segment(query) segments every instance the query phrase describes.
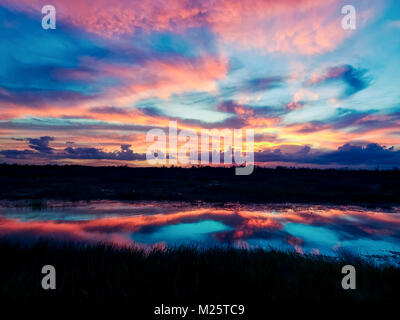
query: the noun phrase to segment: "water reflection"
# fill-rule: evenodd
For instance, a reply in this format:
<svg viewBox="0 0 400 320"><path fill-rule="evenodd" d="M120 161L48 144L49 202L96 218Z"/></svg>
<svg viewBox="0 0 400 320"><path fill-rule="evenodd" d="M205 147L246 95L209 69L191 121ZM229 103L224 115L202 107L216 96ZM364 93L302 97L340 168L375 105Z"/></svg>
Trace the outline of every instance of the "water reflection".
<svg viewBox="0 0 400 320"><path fill-rule="evenodd" d="M91 243L102 242L116 245L150 247L156 246L161 247L191 242L213 245L218 244L222 245L231 244L243 247L273 247L283 249L294 248L297 252L305 253L334 255L341 247L360 254L394 256L400 251L400 207L389 210L368 209L348 206L272 205L234 205L216 206L201 204L154 202L133 203L110 201L77 202L76 203L48 202L46 207L36 210L18 203L1 203L0 208L0 236L32 241L42 237L48 237L63 241L77 240Z"/></svg>

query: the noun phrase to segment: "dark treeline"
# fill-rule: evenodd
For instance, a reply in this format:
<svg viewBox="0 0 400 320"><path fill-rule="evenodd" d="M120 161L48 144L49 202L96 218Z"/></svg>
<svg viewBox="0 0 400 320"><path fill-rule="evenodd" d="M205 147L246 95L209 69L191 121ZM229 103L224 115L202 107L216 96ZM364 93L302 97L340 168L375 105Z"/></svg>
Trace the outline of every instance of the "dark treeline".
<svg viewBox="0 0 400 320"><path fill-rule="evenodd" d="M198 167L188 168L171 167L149 168L114 167L64 166L50 165L42 166L1 164L0 169L0 199L57 199L80 200L103 199L138 200L155 200L229 202L287 202L310 203L359 204L385 206L400 203L400 170L353 170L290 168L279 167L275 169L257 167L250 176L236 176L233 168Z"/></svg>

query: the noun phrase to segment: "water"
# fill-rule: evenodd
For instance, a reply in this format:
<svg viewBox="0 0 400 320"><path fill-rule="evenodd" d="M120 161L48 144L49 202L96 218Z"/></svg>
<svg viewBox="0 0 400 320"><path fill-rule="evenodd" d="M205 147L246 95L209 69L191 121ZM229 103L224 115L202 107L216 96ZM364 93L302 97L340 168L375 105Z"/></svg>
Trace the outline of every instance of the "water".
<svg viewBox="0 0 400 320"><path fill-rule="evenodd" d="M400 208L393 208L389 210L363 208L351 206L303 205L246 205L228 204L221 207L203 203L195 204L172 202L129 202L107 201L75 202L60 202L48 201L45 207L27 206L23 203L2 202L0 206L0 236L31 242L44 237L64 241L80 241L90 243L100 242L109 244L147 248L172 246L181 244L222 245L232 245L244 248L260 247L296 250L300 253L322 254L333 256L343 249L358 254L387 260L399 258L400 246Z"/></svg>

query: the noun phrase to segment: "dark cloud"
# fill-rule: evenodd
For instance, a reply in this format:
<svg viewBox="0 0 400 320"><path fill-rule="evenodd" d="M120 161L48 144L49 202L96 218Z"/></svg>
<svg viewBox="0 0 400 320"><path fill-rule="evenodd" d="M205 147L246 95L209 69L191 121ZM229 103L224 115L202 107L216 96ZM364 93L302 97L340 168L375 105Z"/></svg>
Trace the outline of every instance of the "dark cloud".
<svg viewBox="0 0 400 320"><path fill-rule="evenodd" d="M392 128L397 129L399 126L400 116L400 112L396 112L398 113L386 114L387 115L382 114L374 116L371 116L371 114L367 114L357 123L358 127L353 131L358 133L362 133L383 128L387 128L385 129Z"/></svg>
<svg viewBox="0 0 400 320"><path fill-rule="evenodd" d="M5 88L0 86L4 90L0 90L0 102L6 102L30 106L37 108L42 108L46 106L46 104L64 104L68 103L69 105L80 102L85 101L92 99L96 97L96 95L89 95L74 91L70 90L53 90L31 89L26 90Z"/></svg>
<svg viewBox="0 0 400 320"><path fill-rule="evenodd" d="M165 113L158 109L154 107L142 107L144 108L140 108L140 109L145 115L158 117L161 116L165 116Z"/></svg>
<svg viewBox="0 0 400 320"><path fill-rule="evenodd" d="M217 106L217 110L223 112L236 114L237 112L237 108L242 108L243 106L236 102L232 100L228 100L221 103Z"/></svg>
<svg viewBox="0 0 400 320"><path fill-rule="evenodd" d="M383 128L391 128L395 129L398 128L398 123L400 119L400 114L399 112L388 114L378 113L377 110L369 110L360 112L352 110L344 109L338 109L339 114L332 118L325 121L312 121L304 124L295 132L302 133L309 133L328 129L335 130L339 130L344 128L348 128L349 132L362 133Z"/></svg>
<svg viewBox="0 0 400 320"><path fill-rule="evenodd" d="M100 114L115 114L124 115L128 113L126 109L110 106L107 106L103 107L94 107L89 109L90 112Z"/></svg>
<svg viewBox="0 0 400 320"><path fill-rule="evenodd" d="M327 129L330 127L330 124L325 123L320 121L311 121L302 125L300 129L296 130L297 133L310 133L319 131Z"/></svg>
<svg viewBox="0 0 400 320"><path fill-rule="evenodd" d="M368 87L371 81L371 80L367 75L367 71L363 69L357 69L350 65L343 65L330 68L325 75L313 81L312 84L330 83L339 81L345 84L346 86L343 93L343 98L348 97Z"/></svg>
<svg viewBox="0 0 400 320"><path fill-rule="evenodd" d="M283 153L280 149L268 150L260 151L255 153L255 162L292 162L305 163L309 160L310 156L309 154L311 149L309 146L305 146L297 152L287 153Z"/></svg>
<svg viewBox="0 0 400 320"><path fill-rule="evenodd" d="M29 150L22 150L24 151L18 150L2 150L1 152L0 150L0 155L3 155L5 158L10 159L30 159L38 155L40 155L40 153Z"/></svg>
<svg viewBox="0 0 400 320"><path fill-rule="evenodd" d="M368 87L370 80L365 76L367 71L359 69L356 69L349 65L347 65L346 67L345 65L345 70L341 76L341 78L347 85L348 86L345 92L345 96L350 96Z"/></svg>
<svg viewBox="0 0 400 320"><path fill-rule="evenodd" d="M65 119L69 120L67 119L74 120L88 120L88 119L92 120L95 118L93 117L92 117L84 115L61 115L57 118L61 119Z"/></svg>
<svg viewBox="0 0 400 320"><path fill-rule="evenodd" d="M95 123L84 123L73 121L77 119L75 116L71 119L63 119L66 121L56 121L52 122L53 119L58 120L59 118L46 119L34 118L29 122L1 121L0 122L0 128L8 129L27 130L36 130L43 131L47 130L56 131L64 131L87 130L112 130L131 131L146 132L152 129L161 127L156 126L144 125L126 124L122 124L102 122L99 121ZM168 129L166 128L160 128L163 129Z"/></svg>
<svg viewBox="0 0 400 320"><path fill-rule="evenodd" d="M363 144L359 145L348 143L334 151L328 152L318 151L312 150L309 146L305 146L297 152L289 153L283 153L280 149L259 151L255 153L255 162L285 162L299 164L337 165L344 166L363 166L374 167L378 166L387 167L395 167L400 166L400 150L396 150L392 147L381 146L375 143Z"/></svg>
<svg viewBox="0 0 400 320"><path fill-rule="evenodd" d="M254 106L241 104L235 101L231 100L227 100L219 104L216 109L219 111L234 114L243 118L250 117L257 117L276 116L280 116L285 111L282 109L278 109L273 107L267 106Z"/></svg>
<svg viewBox="0 0 400 320"><path fill-rule="evenodd" d="M255 134L254 137L254 142L274 142L279 141L278 135L274 134L265 133L263 134Z"/></svg>
<svg viewBox="0 0 400 320"><path fill-rule="evenodd" d="M38 139L32 138L28 138L27 140L29 143L29 147L41 153L52 153L54 149L49 147L49 142L54 140L54 138L52 137L47 136L43 136Z"/></svg>
<svg viewBox="0 0 400 320"><path fill-rule="evenodd" d="M34 150L4 150L0 151L0 154L9 159L27 159L40 158L49 160L64 159L87 159L110 160L124 160L128 161L137 160L146 160L146 154L135 153L131 148L131 145L122 143L120 151L106 152L98 148L82 148L78 147L74 148L70 146L62 150L57 150L53 148L49 147L49 142L54 140L54 137L44 136L39 138L29 138L25 139L29 142L29 147Z"/></svg>
<svg viewBox="0 0 400 320"><path fill-rule="evenodd" d="M107 152L97 148L75 148L69 147L65 148L63 152L56 156L60 158L77 159L84 159L119 160L124 160L128 161L137 160L145 160L147 155L136 153L130 149L131 145L121 145L121 151Z"/></svg>
<svg viewBox="0 0 400 320"><path fill-rule="evenodd" d="M371 143L364 146L359 146L348 143L340 147L339 147L337 151L321 155L314 160L314 163L327 164L336 164L334 163L345 165L370 165L377 166L381 165L396 166L400 166L400 151L395 151L393 147L385 147L375 143Z"/></svg>
<svg viewBox="0 0 400 320"><path fill-rule="evenodd" d="M244 86L243 87L244 91L253 92L263 91L273 89L281 86L284 82L285 78L281 77L261 77L259 78L254 78L246 82Z"/></svg>
<svg viewBox="0 0 400 320"><path fill-rule="evenodd" d="M231 97L237 93L248 93L248 94L260 92L270 90L281 87L286 83L287 78L282 76L274 76L270 77L256 77L240 83L220 88L221 98L226 98Z"/></svg>
<svg viewBox="0 0 400 320"><path fill-rule="evenodd" d="M199 120L179 120L179 123L184 125L193 126L200 126L201 128L208 129L221 129L225 128L230 129L239 129L246 126L247 124L247 120L243 118L237 116L233 116L219 122L207 122Z"/></svg>

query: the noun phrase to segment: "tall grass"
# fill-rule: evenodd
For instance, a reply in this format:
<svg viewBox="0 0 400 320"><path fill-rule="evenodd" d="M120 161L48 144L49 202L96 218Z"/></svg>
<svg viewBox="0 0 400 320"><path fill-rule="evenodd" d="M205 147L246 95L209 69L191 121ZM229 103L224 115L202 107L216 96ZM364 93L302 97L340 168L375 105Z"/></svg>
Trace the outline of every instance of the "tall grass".
<svg viewBox="0 0 400 320"><path fill-rule="evenodd" d="M204 248L192 246L183 246L162 250L142 251L137 249L113 247L105 245L63 244L47 241L41 241L32 245L23 245L19 243L2 240L0 244L0 298L23 301L72 299L78 301L93 301L108 300L162 303L228 303L263 302L273 300L290 299L333 300L395 299L399 297L400 279L400 270L394 266L379 266L356 257L345 255L337 259L324 256L302 255L292 252L256 249L252 250L229 248ZM54 265L57 272L57 289L45 291L41 287L41 267L47 264ZM357 290L343 290L341 286L342 275L341 270L342 266L349 263L353 264L357 271Z"/></svg>

